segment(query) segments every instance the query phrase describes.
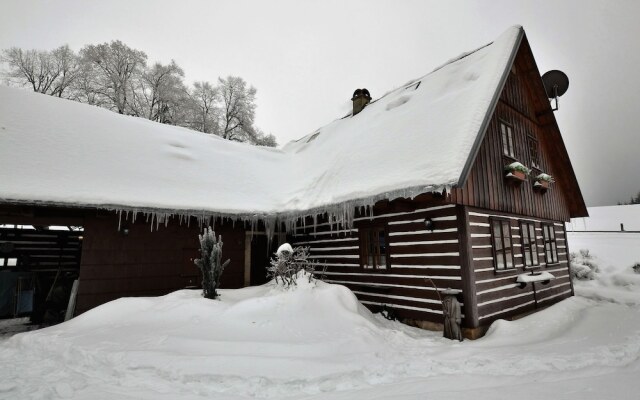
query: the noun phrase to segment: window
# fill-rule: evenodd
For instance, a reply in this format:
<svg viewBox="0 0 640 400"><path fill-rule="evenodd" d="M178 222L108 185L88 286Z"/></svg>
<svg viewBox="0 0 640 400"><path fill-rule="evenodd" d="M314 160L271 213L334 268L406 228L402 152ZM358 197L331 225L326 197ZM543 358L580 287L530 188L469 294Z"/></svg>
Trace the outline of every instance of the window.
<svg viewBox="0 0 640 400"><path fill-rule="evenodd" d="M540 168L539 150L538 146L538 142L536 138L532 136L528 136L528 144L531 161L531 166L535 168Z"/></svg>
<svg viewBox="0 0 640 400"><path fill-rule="evenodd" d="M509 220L500 218L491 218L491 227L493 243L494 257L494 266L497 271L514 268L513 249L512 245L511 226Z"/></svg>
<svg viewBox="0 0 640 400"><path fill-rule="evenodd" d="M500 127L502 138L503 150L503 154L510 157L515 158L515 151L513 137L513 131L512 126L500 120Z"/></svg>
<svg viewBox="0 0 640 400"><path fill-rule="evenodd" d="M543 231L543 235L545 255L546 263L551 264L558 263L557 245L556 244L555 229L554 225L550 224L543 224L542 227Z"/></svg>
<svg viewBox="0 0 640 400"><path fill-rule="evenodd" d="M524 263L525 267L534 267L539 265L538 251L537 244L535 229L535 222L521 222L521 230L522 248Z"/></svg>
<svg viewBox="0 0 640 400"><path fill-rule="evenodd" d="M388 266L388 245L386 229L380 226L378 227L369 227L360 229L360 259L361 265L364 269L381 270L386 270Z"/></svg>

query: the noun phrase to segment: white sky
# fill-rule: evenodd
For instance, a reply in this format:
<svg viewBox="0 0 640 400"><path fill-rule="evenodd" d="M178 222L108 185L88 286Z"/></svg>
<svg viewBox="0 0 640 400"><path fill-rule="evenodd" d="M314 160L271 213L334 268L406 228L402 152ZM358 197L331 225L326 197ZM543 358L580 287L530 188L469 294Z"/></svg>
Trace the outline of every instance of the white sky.
<svg viewBox="0 0 640 400"><path fill-rule="evenodd" d="M350 97L354 89L366 86L375 98L413 78L423 75L452 57L492 41L510 25L519 24L524 26L540 70L561 69L570 77L570 89L561 99L557 118L588 205L603 205L625 200L640 190L640 86L636 71L640 63L640 1L571 1L549 0L527 1L340 1L334 0L312 1L185 1L152 0L66 1L3 0L0 6L0 48L11 47L50 49L66 43L76 50L89 43L100 43L118 39L130 46L146 52L150 62L175 60L185 70L187 81L204 80L215 81L218 76L239 75L258 89L257 125L266 132L275 134L280 144L302 136L344 114L350 108Z"/></svg>

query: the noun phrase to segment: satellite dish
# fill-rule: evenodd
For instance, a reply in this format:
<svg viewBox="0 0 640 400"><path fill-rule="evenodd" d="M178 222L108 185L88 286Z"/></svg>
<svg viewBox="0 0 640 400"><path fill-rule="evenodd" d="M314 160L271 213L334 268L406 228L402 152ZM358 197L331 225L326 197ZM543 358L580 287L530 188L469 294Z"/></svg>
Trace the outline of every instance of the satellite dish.
<svg viewBox="0 0 640 400"><path fill-rule="evenodd" d="M552 70L545 73L542 77L543 84L547 95L549 99L555 99L555 108L551 109L555 112L558 108L558 97L559 97L566 93L569 86L569 80L566 74L561 71L557 70Z"/></svg>

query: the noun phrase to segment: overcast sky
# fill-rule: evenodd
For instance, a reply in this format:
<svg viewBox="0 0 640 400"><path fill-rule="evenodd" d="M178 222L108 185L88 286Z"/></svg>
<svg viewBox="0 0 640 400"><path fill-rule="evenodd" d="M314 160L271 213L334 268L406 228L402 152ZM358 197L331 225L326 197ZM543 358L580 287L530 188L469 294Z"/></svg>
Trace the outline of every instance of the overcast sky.
<svg viewBox="0 0 640 400"><path fill-rule="evenodd" d="M76 50L89 43L100 43L118 39L130 46L145 51L151 61L167 62L173 58L185 70L187 81L204 80L214 81L220 76L239 75L257 88L257 126L277 137L280 144L302 136L344 114L349 108L353 89L367 87L375 98L413 78L423 75L452 57L492 41L511 25L523 24L541 73L551 69L562 69L570 78L570 89L561 99L557 119L588 205L604 205L626 200L640 190L640 82L638 78L640 62L640 1L495 1L348 1L344 0L300 1L189 1L185 0L65 1L2 0L0 8L0 48L11 47L50 49L66 43Z"/></svg>

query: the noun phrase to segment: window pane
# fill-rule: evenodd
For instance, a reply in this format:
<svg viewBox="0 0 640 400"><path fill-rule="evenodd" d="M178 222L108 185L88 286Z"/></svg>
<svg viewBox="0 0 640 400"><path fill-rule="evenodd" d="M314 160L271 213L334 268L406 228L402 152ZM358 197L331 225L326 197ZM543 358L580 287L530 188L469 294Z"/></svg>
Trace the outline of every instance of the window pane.
<svg viewBox="0 0 640 400"><path fill-rule="evenodd" d="M504 125L502 125L502 135L503 149L503 153L506 155L510 154L509 153L509 149L508 140Z"/></svg>
<svg viewBox="0 0 640 400"><path fill-rule="evenodd" d="M511 240L511 233L510 235L511 228L509 223L507 222L503 222L502 225L504 238L504 242L505 250L510 248L512 247Z"/></svg>
<svg viewBox="0 0 640 400"><path fill-rule="evenodd" d="M501 252L502 250L502 237L500 229L500 224L495 222L493 227L494 229L493 233L494 237L494 243L496 252Z"/></svg>
<svg viewBox="0 0 640 400"><path fill-rule="evenodd" d="M512 268L514 267L513 262L513 256L512 251L509 247L509 249L505 249L505 253L506 263L505 267L508 268Z"/></svg>
<svg viewBox="0 0 640 400"><path fill-rule="evenodd" d="M539 265L538 252L537 243L534 224L529 224L529 232L531 239L531 245L532 253L533 265Z"/></svg>
<svg viewBox="0 0 640 400"><path fill-rule="evenodd" d="M557 249L555 241L551 243L552 249L552 259L554 263L557 263L558 261Z"/></svg>
<svg viewBox="0 0 640 400"><path fill-rule="evenodd" d="M504 256L502 252L497 252L496 250L496 269L501 270L505 268L504 257Z"/></svg>
<svg viewBox="0 0 640 400"><path fill-rule="evenodd" d="M507 131L509 146L509 154L510 156L514 156L515 155L514 148L513 139L513 135L511 127L507 126Z"/></svg>
<svg viewBox="0 0 640 400"><path fill-rule="evenodd" d="M378 257L378 261L377 266L381 269L386 269L386 252L387 254L386 238L384 230L379 230L377 240L378 238L378 251L379 249Z"/></svg>
<svg viewBox="0 0 640 400"><path fill-rule="evenodd" d="M377 252L376 245L376 239L374 235L375 234L372 230L368 232L369 242L369 262L372 267L375 267L376 256Z"/></svg>

